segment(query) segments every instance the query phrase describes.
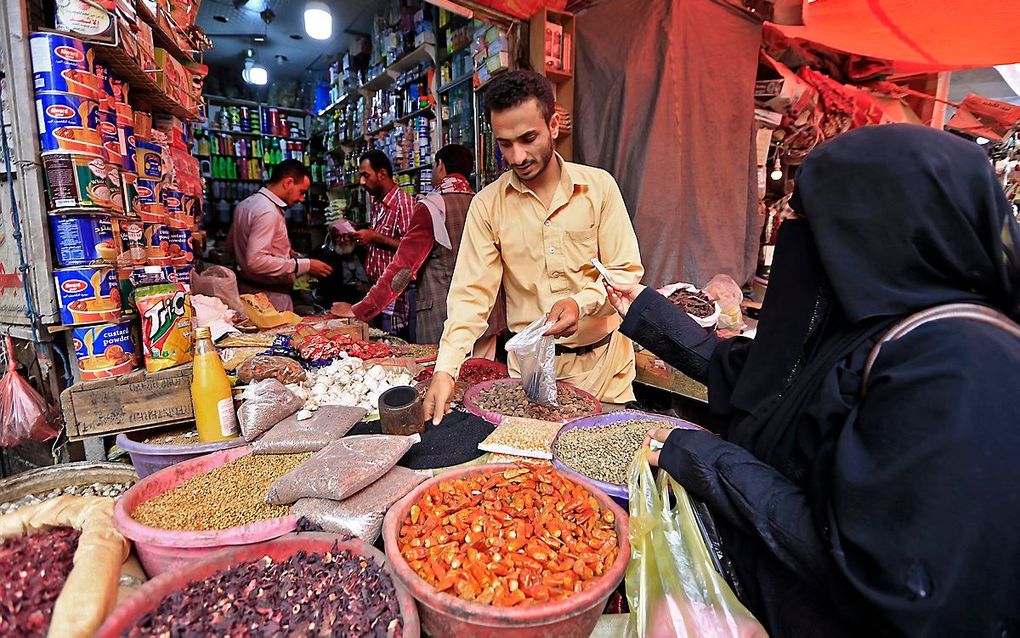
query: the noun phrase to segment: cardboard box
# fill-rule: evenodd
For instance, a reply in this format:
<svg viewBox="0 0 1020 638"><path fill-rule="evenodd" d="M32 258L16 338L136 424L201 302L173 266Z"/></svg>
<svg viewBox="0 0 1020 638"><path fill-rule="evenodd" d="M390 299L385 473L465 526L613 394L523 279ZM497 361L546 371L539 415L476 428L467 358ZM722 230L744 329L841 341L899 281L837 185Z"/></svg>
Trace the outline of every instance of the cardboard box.
<svg viewBox="0 0 1020 638"><path fill-rule="evenodd" d="M167 95L179 102L183 102L185 94L183 87L191 84L191 75L186 73L183 66L172 54L161 48L156 48L155 62L157 71L154 75L155 81Z"/></svg>

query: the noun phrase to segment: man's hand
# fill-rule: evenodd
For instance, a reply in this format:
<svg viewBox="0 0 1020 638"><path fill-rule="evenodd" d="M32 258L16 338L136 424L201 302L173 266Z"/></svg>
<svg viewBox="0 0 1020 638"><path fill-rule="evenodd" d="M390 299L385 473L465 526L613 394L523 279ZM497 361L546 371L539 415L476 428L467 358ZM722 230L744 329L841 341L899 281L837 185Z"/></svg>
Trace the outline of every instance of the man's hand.
<svg viewBox="0 0 1020 638"><path fill-rule="evenodd" d="M573 299L567 298L555 303L549 311L549 321L554 323L544 334L549 336L560 337L568 337L572 335L576 332L580 314L579 306Z"/></svg>
<svg viewBox="0 0 1020 638"><path fill-rule="evenodd" d="M631 305L646 287L640 284L617 284L613 287L607 283L606 286L609 300L611 304L615 308L622 318L625 318Z"/></svg>
<svg viewBox="0 0 1020 638"><path fill-rule="evenodd" d="M355 232L353 234L356 238L359 244L366 246L377 243L379 235L375 230L369 229L364 229Z"/></svg>
<svg viewBox="0 0 1020 638"><path fill-rule="evenodd" d="M328 264L320 260L314 259L309 259L309 274L317 278L325 278L332 274L333 268Z"/></svg>
<svg viewBox="0 0 1020 638"><path fill-rule="evenodd" d="M456 383L452 376L445 372L436 372L433 376L428 390L424 399L424 419L427 423L431 418L433 425L439 425L445 416L451 412L450 404L455 388Z"/></svg>
<svg viewBox="0 0 1020 638"><path fill-rule="evenodd" d="M344 318L354 318L355 316L352 305L346 302L337 302L332 305L330 312L333 315Z"/></svg>

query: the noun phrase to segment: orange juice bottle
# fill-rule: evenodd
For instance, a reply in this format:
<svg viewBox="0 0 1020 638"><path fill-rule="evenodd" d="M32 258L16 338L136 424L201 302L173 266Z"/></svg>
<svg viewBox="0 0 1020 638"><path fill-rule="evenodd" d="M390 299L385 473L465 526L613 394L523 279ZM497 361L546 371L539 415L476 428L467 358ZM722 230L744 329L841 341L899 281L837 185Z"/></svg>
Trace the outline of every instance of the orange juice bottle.
<svg viewBox="0 0 1020 638"><path fill-rule="evenodd" d="M196 424L200 441L205 442L213 442L233 438L238 435L238 423L232 397L231 387L219 355L212 341L210 329L206 327L200 327L195 330L196 339L191 390Z"/></svg>

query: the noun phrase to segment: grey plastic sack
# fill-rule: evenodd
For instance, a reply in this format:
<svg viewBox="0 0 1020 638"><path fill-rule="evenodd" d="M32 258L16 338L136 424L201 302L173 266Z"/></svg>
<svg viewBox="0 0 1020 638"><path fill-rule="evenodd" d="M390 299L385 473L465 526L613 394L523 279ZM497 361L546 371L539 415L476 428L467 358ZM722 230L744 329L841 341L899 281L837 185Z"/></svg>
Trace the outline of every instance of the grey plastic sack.
<svg viewBox="0 0 1020 638"><path fill-rule="evenodd" d="M318 451L329 444L342 438L359 422L368 414L365 408L331 405L324 405L311 414L311 418L300 420L301 411L285 418L252 444L254 454L286 454Z"/></svg>
<svg viewBox="0 0 1020 638"><path fill-rule="evenodd" d="M509 340L506 345L506 350L516 354L521 375L521 381L525 395L533 402L546 405L557 406L557 393L555 363L555 343L553 337L544 335L549 326L548 316L543 315Z"/></svg>
<svg viewBox="0 0 1020 638"><path fill-rule="evenodd" d="M303 400L276 379L267 379L262 381L254 382L245 389L242 395L243 403L237 414L242 434L246 441L250 443L271 428L299 410L303 404Z"/></svg>

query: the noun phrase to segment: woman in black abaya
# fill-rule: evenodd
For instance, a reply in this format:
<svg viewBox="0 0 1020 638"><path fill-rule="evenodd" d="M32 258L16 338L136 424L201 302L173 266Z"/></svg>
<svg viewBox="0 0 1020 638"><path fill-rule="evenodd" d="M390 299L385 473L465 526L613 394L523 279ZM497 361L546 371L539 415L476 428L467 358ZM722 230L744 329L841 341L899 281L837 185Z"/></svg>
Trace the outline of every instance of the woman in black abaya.
<svg viewBox="0 0 1020 638"><path fill-rule="evenodd" d="M818 147L799 168L792 204L802 218L783 222L756 339L717 340L653 290L634 285L610 290L610 299L625 318L621 331L689 375L708 384L713 432L679 430L652 433L666 444L653 459L713 512L750 608L773 636L1020 636L1020 338L1001 327L966 319L938 319L883 345L863 389L862 372L872 347L897 321L926 308L954 302L982 304L1015 319L1020 315L1020 232L985 154L976 144L920 126L894 125L854 130Z"/></svg>

